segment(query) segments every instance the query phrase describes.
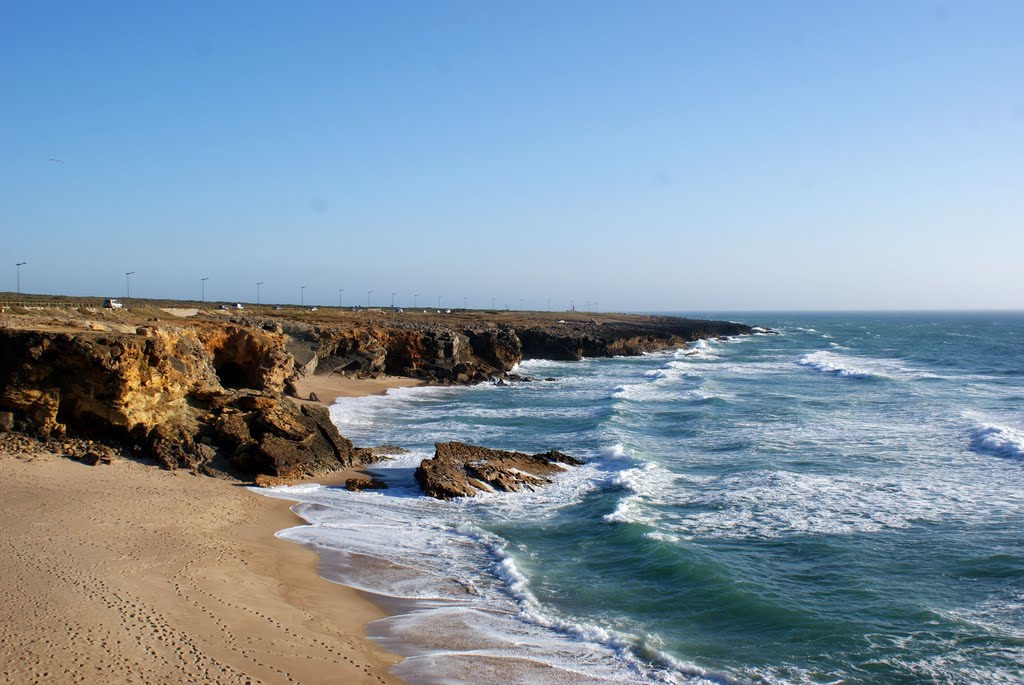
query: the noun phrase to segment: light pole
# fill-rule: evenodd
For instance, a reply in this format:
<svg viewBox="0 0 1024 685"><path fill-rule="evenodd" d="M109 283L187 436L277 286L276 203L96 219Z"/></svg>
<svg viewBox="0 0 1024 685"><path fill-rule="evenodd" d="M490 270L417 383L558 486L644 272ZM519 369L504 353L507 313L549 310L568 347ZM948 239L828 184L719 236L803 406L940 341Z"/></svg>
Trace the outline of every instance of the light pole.
<svg viewBox="0 0 1024 685"><path fill-rule="evenodd" d="M371 305L371 295L376 291L372 290L368 290L370 291L367 291L367 307L369 308Z"/></svg>
<svg viewBox="0 0 1024 685"><path fill-rule="evenodd" d="M20 267L28 263L26 262L16 263L17 275L17 292L20 296Z"/></svg>
<svg viewBox="0 0 1024 685"><path fill-rule="evenodd" d="M397 294L397 292L392 292L391 295L391 308L394 309L395 305L395 297Z"/></svg>
<svg viewBox="0 0 1024 685"><path fill-rule="evenodd" d="M300 306L304 306L304 289L308 287L307 285L303 285L301 286L300 287Z"/></svg>
<svg viewBox="0 0 1024 685"><path fill-rule="evenodd" d="M464 305L463 309L465 310L468 309L468 297L465 297L464 295Z"/></svg>
<svg viewBox="0 0 1024 685"><path fill-rule="evenodd" d="M339 310L342 306L342 294L344 291L343 287L338 290L339 298Z"/></svg>
<svg viewBox="0 0 1024 685"><path fill-rule="evenodd" d="M201 278L201 301L205 303L205 282L210 279L208 278L210 277L204 277L206 278Z"/></svg>
<svg viewBox="0 0 1024 685"><path fill-rule="evenodd" d="M421 295L417 292L415 293L414 294L414 308L418 307L417 306L418 296Z"/></svg>
<svg viewBox="0 0 1024 685"><path fill-rule="evenodd" d="M126 299L130 299L130 276L136 272L132 271L132 272L125 272L126 278Z"/></svg>
<svg viewBox="0 0 1024 685"><path fill-rule="evenodd" d="M492 310L496 309L495 308L495 304L496 298L494 297L491 298L492 302Z"/></svg>
<svg viewBox="0 0 1024 685"><path fill-rule="evenodd" d="M438 309L442 308L441 307L442 296L439 295L438 298Z"/></svg>
<svg viewBox="0 0 1024 685"><path fill-rule="evenodd" d="M257 282L256 287L257 285L257 305L260 305L260 286L264 284L264 282Z"/></svg>

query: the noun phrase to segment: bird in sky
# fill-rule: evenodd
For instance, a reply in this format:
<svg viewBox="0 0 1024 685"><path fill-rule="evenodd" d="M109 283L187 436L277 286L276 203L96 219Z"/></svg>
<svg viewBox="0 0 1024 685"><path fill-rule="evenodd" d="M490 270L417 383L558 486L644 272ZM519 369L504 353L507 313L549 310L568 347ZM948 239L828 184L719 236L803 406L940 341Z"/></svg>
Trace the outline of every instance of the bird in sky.
<svg viewBox="0 0 1024 685"><path fill-rule="evenodd" d="M64 162L63 160L55 158L50 158L49 161L55 163L59 164L63 164Z"/></svg>

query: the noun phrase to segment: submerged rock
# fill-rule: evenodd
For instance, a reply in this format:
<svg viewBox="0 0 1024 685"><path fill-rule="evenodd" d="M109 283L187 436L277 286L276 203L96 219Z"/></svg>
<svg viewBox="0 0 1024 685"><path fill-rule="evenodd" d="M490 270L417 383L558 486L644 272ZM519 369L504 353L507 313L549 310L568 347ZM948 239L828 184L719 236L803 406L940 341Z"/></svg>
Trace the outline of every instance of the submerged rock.
<svg viewBox="0 0 1024 685"><path fill-rule="evenodd" d="M421 462L415 473L415 477L421 488L428 496L446 500L456 497L473 496L481 492L530 490L551 483L550 477L564 470L565 466L574 466L582 464L581 460L556 451L531 455L517 452L498 450L456 442L435 443L435 456Z"/></svg>

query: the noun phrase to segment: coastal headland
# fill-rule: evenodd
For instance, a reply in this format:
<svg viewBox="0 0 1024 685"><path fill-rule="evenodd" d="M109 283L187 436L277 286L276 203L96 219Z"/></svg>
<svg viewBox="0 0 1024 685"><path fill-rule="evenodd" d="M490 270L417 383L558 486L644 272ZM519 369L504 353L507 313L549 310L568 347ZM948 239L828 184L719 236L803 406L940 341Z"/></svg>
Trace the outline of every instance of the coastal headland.
<svg viewBox="0 0 1024 685"><path fill-rule="evenodd" d="M283 501L254 496L243 484L315 477L339 484L379 457L379 450L355 446L337 431L326 407L335 397L379 393L403 385L531 382L514 373L519 360L642 354L704 338L749 333L749 327L736 323L610 314L361 310L250 309L241 311L140 302L112 310L68 300L49 307L0 305L0 569L9 586L0 621L5 648L0 671L9 682L396 682L387 670L395 658L364 639L364 626L382 613L361 594L317 579L314 552L274 538L273 532L300 523Z"/></svg>

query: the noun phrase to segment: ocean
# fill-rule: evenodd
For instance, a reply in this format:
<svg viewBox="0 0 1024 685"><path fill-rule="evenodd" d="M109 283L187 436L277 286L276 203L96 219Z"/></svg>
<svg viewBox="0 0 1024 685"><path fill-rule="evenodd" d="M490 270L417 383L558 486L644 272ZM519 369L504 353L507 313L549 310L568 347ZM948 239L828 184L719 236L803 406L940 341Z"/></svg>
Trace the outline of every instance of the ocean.
<svg viewBox="0 0 1024 685"><path fill-rule="evenodd" d="M625 358L522 362L518 371L537 380L508 386L434 387L393 390L385 396L339 400L330 411L341 432L361 445L397 443L413 452L372 468L391 488L362 494L313 485L278 488L265 494L295 500L294 512L310 523L278 534L319 550L323 577L377 594L395 615L370 625L368 632L405 658L394 671L411 683L1024 683L1024 313L709 314L761 327L755 335L697 342L684 349ZM411 474L421 459L433 456L433 442L451 440L534 453L555 449L587 460L545 489L444 502L420 496Z"/></svg>

